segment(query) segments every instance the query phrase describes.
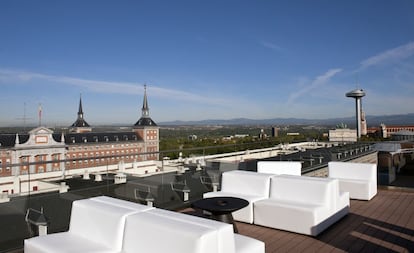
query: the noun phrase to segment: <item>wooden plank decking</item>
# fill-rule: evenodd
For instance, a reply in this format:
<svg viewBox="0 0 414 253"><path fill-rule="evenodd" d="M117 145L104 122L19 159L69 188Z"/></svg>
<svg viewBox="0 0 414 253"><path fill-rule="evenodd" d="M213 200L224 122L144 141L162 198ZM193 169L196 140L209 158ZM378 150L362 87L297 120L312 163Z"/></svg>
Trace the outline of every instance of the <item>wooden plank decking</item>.
<svg viewBox="0 0 414 253"><path fill-rule="evenodd" d="M397 189L393 190L387 189L379 189L377 196L369 201L361 201L351 200L351 206L350 213L345 217L316 237L312 237L284 231L253 225L237 222L239 233L245 235L264 241L266 246L266 253L277 252L414 252L414 191Z"/></svg>

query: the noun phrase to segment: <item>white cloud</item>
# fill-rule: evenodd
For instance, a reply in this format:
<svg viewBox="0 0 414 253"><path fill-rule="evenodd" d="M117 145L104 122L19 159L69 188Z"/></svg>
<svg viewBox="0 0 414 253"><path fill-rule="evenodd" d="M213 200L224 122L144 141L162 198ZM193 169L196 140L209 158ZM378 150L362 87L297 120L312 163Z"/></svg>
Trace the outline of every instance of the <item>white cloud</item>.
<svg viewBox="0 0 414 253"><path fill-rule="evenodd" d="M376 55L371 57L364 60L360 63L360 69L364 69L373 66L384 64L386 64L390 62L395 62L409 57L414 54L414 42L410 42L410 43L391 49L385 51Z"/></svg>
<svg viewBox="0 0 414 253"><path fill-rule="evenodd" d="M283 48L276 44L268 41L261 41L259 42L263 47L271 49L275 51L279 51L279 52L283 50Z"/></svg>
<svg viewBox="0 0 414 253"><path fill-rule="evenodd" d="M291 94L290 95L288 99L288 104L290 104L294 102L299 98L305 95L330 81L330 79L334 77L338 73L342 72L342 68L338 68L334 69L331 69L326 72L322 75L316 77L312 82L308 83L306 83L304 87L295 92Z"/></svg>
<svg viewBox="0 0 414 253"><path fill-rule="evenodd" d="M123 94L143 94L143 84L132 83L128 82L108 81L86 79L64 76L58 76L24 71L5 69L0 69L0 85L3 81L4 83L17 82L30 84L31 81L38 80L46 80L54 83L80 87L84 88L92 92L102 93ZM224 98L216 97L208 97L204 95L201 95L180 90L162 88L151 84L148 89L152 97L160 97L175 100L195 102L202 104L209 104L225 106L230 106L234 105L235 101L231 101L228 97Z"/></svg>

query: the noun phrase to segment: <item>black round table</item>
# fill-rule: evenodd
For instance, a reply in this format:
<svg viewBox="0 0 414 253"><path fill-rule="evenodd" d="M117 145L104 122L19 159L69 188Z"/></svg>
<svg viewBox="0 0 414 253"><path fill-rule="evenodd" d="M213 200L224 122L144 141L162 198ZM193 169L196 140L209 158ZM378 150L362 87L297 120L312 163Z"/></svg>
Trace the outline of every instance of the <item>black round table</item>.
<svg viewBox="0 0 414 253"><path fill-rule="evenodd" d="M234 230L235 234L239 232L233 219L232 212L236 211L245 207L250 203L244 199L233 197L212 197L210 198L206 198L198 200L192 203L192 208L200 209L212 213L211 218L220 221L228 223L233 225Z"/></svg>

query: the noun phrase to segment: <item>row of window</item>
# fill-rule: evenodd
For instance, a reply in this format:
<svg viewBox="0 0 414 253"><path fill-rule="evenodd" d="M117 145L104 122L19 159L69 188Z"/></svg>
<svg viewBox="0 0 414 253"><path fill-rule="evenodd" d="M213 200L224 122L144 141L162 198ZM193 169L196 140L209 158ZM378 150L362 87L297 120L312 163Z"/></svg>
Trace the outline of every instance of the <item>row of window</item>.
<svg viewBox="0 0 414 253"><path fill-rule="evenodd" d="M414 131L414 128L408 127L403 127L401 128L387 128L387 131L390 132L398 132L403 130Z"/></svg>
<svg viewBox="0 0 414 253"><path fill-rule="evenodd" d="M40 154L42 155L38 155L34 156L34 161L38 162L41 161L46 161L48 155L44 154ZM30 161L30 156L21 156L20 158L20 162L23 163L31 162ZM59 160L60 154L52 154L51 157L53 161L57 161Z"/></svg>
<svg viewBox="0 0 414 253"><path fill-rule="evenodd" d="M107 161L103 158L94 158L94 156L104 156L117 155L121 157L111 157L111 160L115 160L126 159L126 160L133 159L137 159L141 156L137 154L142 152L142 143L130 143L128 144L102 145L91 147L80 147L72 148L71 151L79 150L93 150L93 148L99 149L101 150L106 147L111 150L95 152L87 152L75 154L67 154L65 159L73 159L80 158L84 157L84 160L75 161L71 162L67 162L68 165L77 163L81 164L96 163L103 162ZM39 162L43 161L47 161L49 156L46 154L39 155L35 155L33 160L28 156L22 156L18 159L20 163L28 163L32 161ZM0 159L0 173L2 173L5 168L9 172L11 168L9 166L11 162L9 158L5 159ZM50 156L52 161L58 161L63 158L61 154L51 154ZM158 147L148 147L147 150L149 152L156 152ZM59 162L52 166L52 170L60 170ZM44 168L40 165L34 167L40 172L44 172ZM21 165L20 168L27 171L28 167L27 165ZM112 150L115 148L123 148L126 147L131 147L130 149L126 149ZM6 166L3 166L5 162L6 160Z"/></svg>
<svg viewBox="0 0 414 253"><path fill-rule="evenodd" d="M128 149L124 150L114 150L108 151L110 150L104 151L103 151L92 153L94 152L86 153L88 152L73 154L67 154L66 157L68 159L73 158L71 159L86 157L100 156L118 155L125 154L132 154L137 153L141 151L141 149Z"/></svg>
<svg viewBox="0 0 414 253"><path fill-rule="evenodd" d="M121 141L128 141L129 139L130 138L126 135L124 135L121 137L122 139L118 136L114 136L113 139L113 140L118 141L123 140ZM98 136L93 136L93 142L99 142L99 140ZM105 142L109 142L109 138L110 139L108 136L104 136L103 139ZM88 141L87 137L82 137L82 142L87 143ZM76 143L76 141L75 137L70 137L72 143ZM137 136L133 136L131 140L137 141L138 140Z"/></svg>
<svg viewBox="0 0 414 253"><path fill-rule="evenodd" d="M74 166L76 166L76 164L82 165L83 164L94 164L92 163L98 164L100 163L105 164L107 163L107 159L103 158L98 158L94 159L89 159L75 161L71 161L73 162L67 161L66 164L69 168L71 164ZM111 161L128 160L137 159L138 161L139 156L137 155L133 156L132 154L131 156L115 157L110 157Z"/></svg>
<svg viewBox="0 0 414 253"><path fill-rule="evenodd" d="M77 151L86 150L92 150L111 149L117 148L132 147L138 147L143 144L141 143L129 143L125 144L118 144L106 145L88 146L82 146L70 147L69 149L70 151L74 151L79 150Z"/></svg>
<svg viewBox="0 0 414 253"><path fill-rule="evenodd" d="M45 171L45 167L43 166L39 166L30 170L30 173L41 173L46 172L59 171L61 170L60 166L55 166L49 167L47 166ZM29 170L28 171L27 166L23 166L20 171L21 176L22 175L24 175L28 174Z"/></svg>

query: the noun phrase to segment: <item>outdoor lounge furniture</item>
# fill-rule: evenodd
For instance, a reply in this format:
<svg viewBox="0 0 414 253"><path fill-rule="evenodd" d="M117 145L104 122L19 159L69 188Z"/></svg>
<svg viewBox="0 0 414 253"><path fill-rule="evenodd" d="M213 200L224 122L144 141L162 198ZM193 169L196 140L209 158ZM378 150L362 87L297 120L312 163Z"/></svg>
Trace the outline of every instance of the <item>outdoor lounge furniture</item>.
<svg viewBox="0 0 414 253"><path fill-rule="evenodd" d="M128 217L125 234L125 242L124 253L136 252L137 247L144 252L153 252L186 253L184 252L192 253L203 252L210 253L265 253L265 244L258 240L245 236L234 234L232 225L214 220L202 218L181 213L160 209L157 208L142 215L141 213ZM145 247L140 247L142 240L135 240L142 235L143 241L151 241L155 238L161 243L155 246L148 245ZM145 226L140 220L145 217ZM131 225L130 220L135 222L135 225ZM175 241L170 243L170 239Z"/></svg>
<svg viewBox="0 0 414 253"><path fill-rule="evenodd" d="M258 161L257 164L257 172L262 173L276 174L277 175L283 174L292 175L296 175L300 176L301 174L301 170L302 166L301 162L297 161Z"/></svg>
<svg viewBox="0 0 414 253"><path fill-rule="evenodd" d="M176 219L172 218L152 212L147 212L143 213L138 213L134 215L128 216L125 229L125 237L122 253L134 253L138 252L155 253L159 252L180 253L186 252L203 253L218 252L218 233L216 229L185 221L185 219Z"/></svg>
<svg viewBox="0 0 414 253"><path fill-rule="evenodd" d="M207 198L200 199L192 203L191 206L193 208L202 210L212 214L209 218L219 221L231 224L233 225L234 231L235 233L239 233L238 232L237 226L232 215L232 213L245 207L250 203L247 200L239 198L233 197L213 197Z"/></svg>
<svg viewBox="0 0 414 253"><path fill-rule="evenodd" d="M51 252L76 253L80 252L119 253L141 252L152 253L159 252L182 253L264 253L264 243L255 239L240 235L234 234L232 225L186 214L150 207L126 201L103 196L82 200L73 201L69 231L36 237L25 240L24 253L46 253Z"/></svg>
<svg viewBox="0 0 414 253"><path fill-rule="evenodd" d="M339 187L341 191L349 192L351 199L365 200L369 200L373 198L377 193L377 165L370 163L363 163L341 162L329 162L328 164L329 178L337 178L339 181Z"/></svg>
<svg viewBox="0 0 414 253"><path fill-rule="evenodd" d="M271 178L270 195L268 199L259 200L254 203L254 224L313 236L317 235L348 213L349 209L349 197L348 193L340 193L337 179L311 177L287 175L278 175Z"/></svg>
<svg viewBox="0 0 414 253"><path fill-rule="evenodd" d="M249 171L234 170L234 171L223 172L222 177L221 190L217 192L208 192L203 194L203 198L218 197L235 197L244 199L248 201L249 205L239 210L232 213L234 220L240 221L248 223L253 223L253 203L258 200L265 199L269 197L270 182L271 174L260 173Z"/></svg>
<svg viewBox="0 0 414 253"><path fill-rule="evenodd" d="M122 248L123 232L125 224L125 220L128 215L138 212L137 209L127 208L89 199L79 200L73 202L69 227L69 231L36 237L24 241L24 253L52 253L61 252L65 253L74 252L101 252L103 253L120 252Z"/></svg>

